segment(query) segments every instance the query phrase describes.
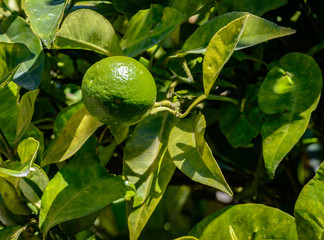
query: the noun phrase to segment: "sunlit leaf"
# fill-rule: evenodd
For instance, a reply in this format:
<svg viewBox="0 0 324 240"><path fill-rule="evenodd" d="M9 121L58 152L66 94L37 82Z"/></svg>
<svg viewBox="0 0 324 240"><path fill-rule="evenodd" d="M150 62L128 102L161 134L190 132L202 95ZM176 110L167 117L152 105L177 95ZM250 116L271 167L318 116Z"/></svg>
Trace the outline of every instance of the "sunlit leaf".
<svg viewBox="0 0 324 240"><path fill-rule="evenodd" d="M0 167L0 177L24 177L28 175L32 166L32 165L36 158L39 145L39 142L32 138L28 138L21 142L18 146L17 151L20 158L20 162L8 162L6 163L7 167Z"/></svg>
<svg viewBox="0 0 324 240"><path fill-rule="evenodd" d="M299 195L296 203L294 212L299 240L306 240L310 239L315 240L322 240L324 231L324 180L324 164L321 164L316 173L315 177L306 184Z"/></svg>
<svg viewBox="0 0 324 240"><path fill-rule="evenodd" d="M174 172L175 168L167 151L168 140L170 131L177 121L177 117L165 111L147 117L143 121L139 123L131 137L126 144L124 152L124 157L123 176L131 182L135 184L136 190L136 195L131 202L127 204L128 216L128 225L130 233L130 239L133 240L137 239L160 200L163 195L170 180Z"/></svg>
<svg viewBox="0 0 324 240"><path fill-rule="evenodd" d="M86 141L95 131L99 127L103 124L91 116L88 112L84 106L74 114L66 123L63 130L59 134L47 151L45 155L44 159L42 163L43 166L52 163L60 162L65 160L69 158L79 150Z"/></svg>
<svg viewBox="0 0 324 240"><path fill-rule="evenodd" d="M34 111L34 106L36 98L39 92L39 90L32 90L34 91L29 91L22 96L20 101L19 102L18 107L17 118L17 122L16 137L15 142L19 141L20 139L28 128L31 122Z"/></svg>
<svg viewBox="0 0 324 240"><path fill-rule="evenodd" d="M64 21L58 33L55 43L56 47L63 49L82 49L95 51L108 56L115 55L123 55L118 39L112 26L108 20L98 13L91 10L83 9L70 13Z"/></svg>
<svg viewBox="0 0 324 240"><path fill-rule="evenodd" d="M245 28L237 45L236 50L245 48L250 47L265 41L276 38L281 37L295 33L295 31L291 29L279 26L267 20L251 14L243 12L234 12L230 13L224 14L210 20L201 26L187 39L182 48L180 52L191 53L201 53L205 52L208 45L215 33L232 21L245 15L249 15Z"/></svg>
<svg viewBox="0 0 324 240"><path fill-rule="evenodd" d="M45 235L50 228L60 223L73 219L79 218L90 214L101 209L113 201L123 198L133 190L122 178L117 176L108 174L106 170L101 164L94 151L95 141L93 140L87 143L69 163L58 172L53 179L49 182L41 200L41 209L39 221L40 228Z"/></svg>
<svg viewBox="0 0 324 240"><path fill-rule="evenodd" d="M246 15L231 22L224 27L215 34L208 45L204 59L203 64L203 74L204 92L207 97L214 84L220 72L233 53L244 30L247 21L250 15Z"/></svg>
<svg viewBox="0 0 324 240"><path fill-rule="evenodd" d="M321 93L322 85L322 76L321 71L314 59L302 53L291 53L284 56L279 62L278 66L271 69L261 86L258 97L259 105L263 112L267 113L266 120L261 131L262 136L263 154L266 168L269 176L273 177L276 169L280 162L299 140L304 133L308 125L311 114L316 108Z"/></svg>
<svg viewBox="0 0 324 240"><path fill-rule="evenodd" d="M278 209L259 204L240 204L238 205L226 207L221 210L210 215L197 224L190 232L188 235L194 236L201 240L220 239L218 240L229 239L237 240L244 239L281 239L298 240L294 218L286 213Z"/></svg>
<svg viewBox="0 0 324 240"><path fill-rule="evenodd" d="M227 183L208 145L204 139L206 124L204 117L200 112L199 114L191 118L182 119L172 130L170 134L168 149L174 164L185 174L193 180L220 190L230 195L233 195L231 189Z"/></svg>
<svg viewBox="0 0 324 240"><path fill-rule="evenodd" d="M54 39L59 25L64 13L64 11L70 0L26 0L24 5L25 9L25 12L28 17L30 22L31 28L36 35L41 38L46 47L50 48Z"/></svg>
<svg viewBox="0 0 324 240"><path fill-rule="evenodd" d="M164 39L176 29L182 22L186 16L179 12L175 9L167 7L165 8L160 5L151 5L150 9L140 11L133 16L130 20L124 37L122 42L122 46L124 51L127 56L133 57L137 55L162 41Z"/></svg>
<svg viewBox="0 0 324 240"><path fill-rule="evenodd" d="M25 44L33 55L31 59L22 63L17 70L14 76L14 80L17 84L26 88L32 90L36 89L39 85L41 80L44 66L44 55L42 51L42 47L40 39L34 35L28 23L24 19L20 17L15 17L8 27L1 26L0 37L0 41L8 42L12 42Z"/></svg>

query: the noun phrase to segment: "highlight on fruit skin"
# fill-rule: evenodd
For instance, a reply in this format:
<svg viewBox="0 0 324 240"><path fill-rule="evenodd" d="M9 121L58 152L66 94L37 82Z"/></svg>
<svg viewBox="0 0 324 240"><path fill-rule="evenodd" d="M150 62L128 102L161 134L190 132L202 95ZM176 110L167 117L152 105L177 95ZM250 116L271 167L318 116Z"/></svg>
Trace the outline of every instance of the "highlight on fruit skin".
<svg viewBox="0 0 324 240"><path fill-rule="evenodd" d="M82 91L82 98L85 105L90 114L96 118L101 122L111 126L119 126L126 127L137 123L148 113L155 103L157 93L155 81L151 74L146 67L136 60L132 58L123 56L115 56L105 58L94 64L88 69L83 78L81 87Z"/></svg>

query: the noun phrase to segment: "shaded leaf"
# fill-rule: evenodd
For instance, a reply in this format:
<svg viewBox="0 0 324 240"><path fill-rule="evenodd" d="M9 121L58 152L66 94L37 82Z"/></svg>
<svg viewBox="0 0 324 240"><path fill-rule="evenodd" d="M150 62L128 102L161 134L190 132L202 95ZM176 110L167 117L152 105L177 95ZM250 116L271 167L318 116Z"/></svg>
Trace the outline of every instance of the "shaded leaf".
<svg viewBox="0 0 324 240"><path fill-rule="evenodd" d="M111 133L114 137L117 143L118 144L122 143L127 137L129 132L129 128L128 126L126 127L110 126L109 127Z"/></svg>
<svg viewBox="0 0 324 240"><path fill-rule="evenodd" d="M258 105L257 99L258 86L251 85L247 85L247 91L245 96L242 100L240 106L225 102L222 102L219 115L219 122L220 128L222 132L226 137L228 141L234 148L241 147L248 147L252 138L256 137L261 130L263 123L263 113Z"/></svg>
<svg viewBox="0 0 324 240"><path fill-rule="evenodd" d="M6 164L6 168L0 167L0 177L24 177L28 175L30 171L32 165L36 158L39 145L39 142L32 138L28 138L21 142L18 146L17 151L21 161L19 162L7 162Z"/></svg>
<svg viewBox="0 0 324 240"><path fill-rule="evenodd" d="M266 120L261 130L263 149L263 155L268 175L273 178L276 169L280 162L299 140L307 128L312 111L316 109L322 88L322 76L321 71L314 59L302 53L291 53L284 56L279 62L278 67L271 69L261 86L258 97L259 105L263 112L267 113Z"/></svg>
<svg viewBox="0 0 324 240"><path fill-rule="evenodd" d="M201 240L218 239L222 240L225 239L269 239L283 239L298 240L294 218L288 214L278 209L259 204L240 204L238 205L226 207L221 210L210 215L197 224L188 234L196 237Z"/></svg>
<svg viewBox="0 0 324 240"><path fill-rule="evenodd" d="M28 215L31 213L29 209L20 199L14 187L7 181L3 178L0 177L0 192L4 202L8 209L13 213L17 215Z"/></svg>
<svg viewBox="0 0 324 240"><path fill-rule="evenodd" d="M170 6L171 7L177 10L182 13L186 14L188 18L196 13L205 6L211 3L213 1L209 0L172 0Z"/></svg>
<svg viewBox="0 0 324 240"><path fill-rule="evenodd" d="M18 142L20 139L24 134L28 128L31 122L34 111L34 106L39 90L35 90L33 91L29 91L22 96L20 101L19 101L17 114L17 118L16 137L15 142Z"/></svg>
<svg viewBox="0 0 324 240"><path fill-rule="evenodd" d="M230 195L233 195L231 189L227 183L208 145L204 139L206 124L204 117L200 112L199 114L191 118L182 119L171 131L169 139L168 148L171 157L174 163L182 172L195 181L218 189Z"/></svg>
<svg viewBox="0 0 324 240"><path fill-rule="evenodd" d="M71 13L67 17L64 21L58 33L57 37L55 41L55 46L61 49L82 49L95 51L108 56L115 55L123 55L118 39L112 26L108 20L98 13L94 11L85 9L81 9Z"/></svg>
<svg viewBox="0 0 324 240"><path fill-rule="evenodd" d="M307 183L303 188L297 199L294 211L295 216L298 235L300 240L306 240L310 239L315 240L319 240L323 239L324 227L324 200L324 183L323 179L324 175L324 164L322 163L318 169L314 178Z"/></svg>
<svg viewBox="0 0 324 240"><path fill-rule="evenodd" d="M133 191L129 185L120 177L108 174L105 168L100 164L99 160L93 151L95 147L95 141L89 141L67 165L61 169L49 183L45 191L41 200L41 209L39 221L40 228L45 235L50 228L60 223L73 219L79 218L88 215L101 209L113 201L117 200L126 196L129 192Z"/></svg>
<svg viewBox="0 0 324 240"><path fill-rule="evenodd" d="M32 54L29 50L25 44L18 43L14 43L0 42L0 87L1 87L5 86L8 82L12 80L13 76L17 71L21 63L31 58Z"/></svg>
<svg viewBox="0 0 324 240"><path fill-rule="evenodd" d="M121 43L124 51L127 56L133 57L137 55L162 41L164 39L170 34L184 21L185 17L183 14L172 8L167 7L165 8L160 5L151 5L150 9L142 10L137 13L131 18L127 27L126 33Z"/></svg>
<svg viewBox="0 0 324 240"><path fill-rule="evenodd" d="M269 11L272 10L276 9L287 4L289 0L261 0L263 1L255 0L224 0L216 3L220 6L217 7L224 7L226 8L228 12L233 11L247 11L260 16Z"/></svg>
<svg viewBox="0 0 324 240"><path fill-rule="evenodd" d="M109 145L103 148L99 149L99 158L103 166L106 166L110 160L114 153L116 148L118 145L116 141L112 141Z"/></svg>
<svg viewBox="0 0 324 240"><path fill-rule="evenodd" d="M12 240L14 236L22 227L18 225L13 225L15 226L6 227L2 229L0 229L0 239L5 240Z"/></svg>
<svg viewBox="0 0 324 240"><path fill-rule="evenodd" d="M51 163L55 163L63 161L69 158L79 150L86 141L95 131L99 127L103 124L98 121L90 115L84 106L74 114L66 123L63 129L58 136L54 141L49 147L42 163L43 166Z"/></svg>
<svg viewBox="0 0 324 240"><path fill-rule="evenodd" d="M21 178L19 182L19 186L23 194L30 203L31 203L39 209L40 209L41 205L41 198L44 191L49 181L49 180L46 174L41 168L36 165L33 165L29 174L25 177Z"/></svg>
<svg viewBox="0 0 324 240"><path fill-rule="evenodd" d="M46 47L50 48L54 39L59 25L64 13L66 7L70 1L68 0L26 0L24 6L26 15L28 16L30 22L31 28L36 35L41 38Z"/></svg>
<svg viewBox="0 0 324 240"><path fill-rule="evenodd" d="M163 195L175 169L167 150L169 135L172 128L178 120L174 115L164 111L147 117L139 123L129 140L127 141L124 152L123 176L135 185L136 189L136 194L132 201L127 204L128 216L128 224L131 240L137 239L160 200Z"/></svg>
<svg viewBox="0 0 324 240"><path fill-rule="evenodd" d="M207 97L214 84L220 72L233 53L244 30L247 21L249 17L249 15L237 19L231 22L224 27L215 34L208 45L204 59L203 64L203 74L204 92Z"/></svg>
<svg viewBox="0 0 324 240"><path fill-rule="evenodd" d="M25 44L33 55L31 59L22 63L17 70L14 76L14 80L17 84L26 88L32 90L36 89L39 85L41 80L44 66L44 55L42 51L42 47L40 39L34 35L28 23L24 19L20 17L16 17L10 24L8 27L4 27L2 22L1 27L0 41L8 42L12 42Z"/></svg>
<svg viewBox="0 0 324 240"><path fill-rule="evenodd" d="M0 99L5 99L5 101L1 101L0 104L0 128L1 130L4 134L9 143L9 144L13 144L14 141L16 136L16 132L17 112L17 103L18 99L19 89L18 85L13 82L10 82L6 87L2 88L0 88Z"/></svg>
<svg viewBox="0 0 324 240"><path fill-rule="evenodd" d="M248 15L249 17L246 23L246 26L236 47L236 50L245 48L250 47L265 41L272 39L281 37L295 33L295 31L291 29L279 26L267 20L251 14L243 12L233 12L231 13L224 14L210 20L201 26L187 39L182 48L180 52L189 53L202 53L206 51L207 46L214 35L222 28L232 21L243 16Z"/></svg>

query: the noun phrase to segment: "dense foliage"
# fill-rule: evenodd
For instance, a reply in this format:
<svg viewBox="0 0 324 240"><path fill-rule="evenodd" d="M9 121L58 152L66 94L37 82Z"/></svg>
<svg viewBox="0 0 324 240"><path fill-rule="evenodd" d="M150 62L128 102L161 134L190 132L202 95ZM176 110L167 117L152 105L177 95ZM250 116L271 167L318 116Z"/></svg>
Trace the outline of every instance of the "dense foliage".
<svg viewBox="0 0 324 240"><path fill-rule="evenodd" d="M324 23L323 1L299 0L166 0L141 0L86 1L70 0L1 0L0 7L0 239L153 239L291 239L323 239L324 225L324 167L323 163L324 117L321 107L322 76L321 69L324 65ZM88 68L100 60L112 56L129 56L142 63L152 74L157 86L157 99L150 113L137 124L129 126L108 126L100 122L88 112L82 101L81 82Z"/></svg>

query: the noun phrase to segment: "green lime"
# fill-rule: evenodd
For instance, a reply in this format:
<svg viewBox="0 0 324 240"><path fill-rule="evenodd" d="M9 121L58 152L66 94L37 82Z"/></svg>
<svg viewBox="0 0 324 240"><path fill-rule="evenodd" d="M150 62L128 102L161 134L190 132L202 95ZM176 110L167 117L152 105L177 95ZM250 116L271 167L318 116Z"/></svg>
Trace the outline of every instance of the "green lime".
<svg viewBox="0 0 324 240"><path fill-rule="evenodd" d="M108 125L119 126L129 126L139 122L146 113L151 109L155 102L157 93L155 82L151 74L141 63L130 57L118 56L104 58L90 67L85 74L82 83L82 91L83 101L89 113L98 119L99 121Z"/></svg>

